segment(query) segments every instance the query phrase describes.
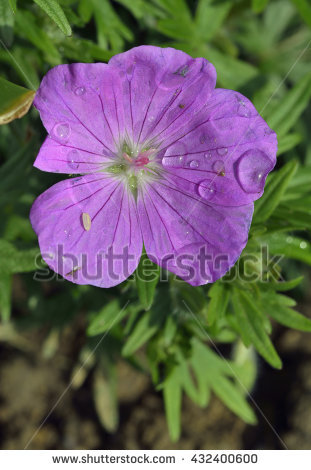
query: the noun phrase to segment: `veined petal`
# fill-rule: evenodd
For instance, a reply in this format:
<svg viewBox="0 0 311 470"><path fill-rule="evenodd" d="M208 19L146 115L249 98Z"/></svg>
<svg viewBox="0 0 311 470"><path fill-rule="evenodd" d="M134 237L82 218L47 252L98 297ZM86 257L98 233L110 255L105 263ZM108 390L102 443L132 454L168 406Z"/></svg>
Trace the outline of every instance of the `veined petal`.
<svg viewBox="0 0 311 470"><path fill-rule="evenodd" d="M96 174L62 181L53 186L37 198L32 207L30 217L32 225L38 236L40 248L43 258L52 269L70 281L80 284L90 284L101 287L109 287L118 284L127 278L137 267L142 250L142 238L137 216L137 212L132 194L128 192L120 181L114 178L110 178L102 174Z"/></svg>
<svg viewBox="0 0 311 470"><path fill-rule="evenodd" d="M111 158L104 155L100 155L92 152L93 151L86 151L76 147L71 147L69 144L63 145L49 136L48 136L42 145L35 161L34 166L40 170L59 173L72 174L80 174L95 173L107 166L111 165Z"/></svg>
<svg viewBox="0 0 311 470"><path fill-rule="evenodd" d="M89 152L95 155L95 159L101 157L104 161L108 157L113 160L117 147L117 142L124 133L124 117L122 100L123 100L121 85L118 71L105 64L78 64L56 66L50 70L43 79L35 98L34 104L39 111L43 123L52 139L62 145L62 154L71 153L73 148L80 152ZM40 168L47 171L54 171L55 166L50 161L59 158L59 151L48 153L49 159L44 166L44 162L47 154L42 154L40 158Z"/></svg>
<svg viewBox="0 0 311 470"><path fill-rule="evenodd" d="M161 141L173 133L182 125L186 124L206 102L215 86L216 80L216 72L214 66L204 58L194 59L184 52L170 48L162 48L151 46L140 46L115 56L108 63L119 69L123 77L124 109L127 122L131 123L130 131L134 140L146 141L155 139Z"/></svg>
<svg viewBox="0 0 311 470"><path fill-rule="evenodd" d="M139 191L138 204L138 211L143 234L143 239L148 256L157 264L173 272L183 279L193 285L199 285L215 281L226 273L239 257L247 242L249 228L253 212L253 203L237 207L228 207L210 204L194 194L182 191L168 181L161 181L145 187L144 191Z"/></svg>
<svg viewBox="0 0 311 470"><path fill-rule="evenodd" d="M185 190L191 181L193 184L191 191L198 189L201 197L220 205L235 206L247 204L257 199L262 195L266 178L275 165L277 144L276 135L259 115L249 100L238 93L230 90L216 89L212 94L206 107L196 116L192 122L180 129L173 139L166 140L167 148L162 159L163 166L169 172L174 183Z"/></svg>

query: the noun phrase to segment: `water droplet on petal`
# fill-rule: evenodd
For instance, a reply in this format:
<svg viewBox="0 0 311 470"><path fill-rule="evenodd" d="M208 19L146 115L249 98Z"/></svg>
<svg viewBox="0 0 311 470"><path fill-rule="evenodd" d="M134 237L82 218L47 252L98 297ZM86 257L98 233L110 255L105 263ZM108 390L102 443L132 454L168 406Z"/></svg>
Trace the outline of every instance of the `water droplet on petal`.
<svg viewBox="0 0 311 470"><path fill-rule="evenodd" d="M211 159L212 155L212 152L208 152L204 154L204 158L207 160Z"/></svg>
<svg viewBox="0 0 311 470"><path fill-rule="evenodd" d="M215 197L216 191L216 187L215 183L211 180L210 179L206 179L199 183L198 190L199 195L206 200L210 201L211 200Z"/></svg>
<svg viewBox="0 0 311 470"><path fill-rule="evenodd" d="M228 149L224 147L225 148L218 148L217 151L218 155L223 156L227 154L228 153Z"/></svg>
<svg viewBox="0 0 311 470"><path fill-rule="evenodd" d="M69 151L67 157L68 166L72 169L76 170L79 166L79 163L80 155L78 151L74 149L74 150Z"/></svg>
<svg viewBox="0 0 311 470"><path fill-rule="evenodd" d="M63 142L65 142L67 141L70 134L70 127L68 123L59 123L54 126L53 131L54 134L57 139Z"/></svg>
<svg viewBox="0 0 311 470"><path fill-rule="evenodd" d="M77 87L74 92L77 96L80 96L84 94L86 90L85 87L81 86L82 87Z"/></svg>
<svg viewBox="0 0 311 470"><path fill-rule="evenodd" d="M223 173L225 172L225 168L224 163L222 160L216 160L213 164L213 166L212 167L215 172L219 174L219 173Z"/></svg>
<svg viewBox="0 0 311 470"><path fill-rule="evenodd" d="M252 149L247 151L242 155L237 163L237 178L240 185L245 192L250 193L257 193L262 191L264 187L266 177L273 167L273 164L267 154L257 149Z"/></svg>
<svg viewBox="0 0 311 470"><path fill-rule="evenodd" d="M196 160L192 160L191 162L190 160L189 166L192 168L198 168L199 166L199 162Z"/></svg>

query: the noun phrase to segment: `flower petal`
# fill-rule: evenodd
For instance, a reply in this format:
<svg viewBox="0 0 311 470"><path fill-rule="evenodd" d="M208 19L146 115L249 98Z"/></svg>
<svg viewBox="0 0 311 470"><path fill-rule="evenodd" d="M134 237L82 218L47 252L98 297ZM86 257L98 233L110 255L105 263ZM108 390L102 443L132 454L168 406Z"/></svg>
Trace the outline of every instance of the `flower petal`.
<svg viewBox="0 0 311 470"><path fill-rule="evenodd" d="M227 207L208 203L201 198L172 186L169 182L164 181L150 184L144 191L140 191L138 197L138 210L146 251L151 260L163 267L173 272L192 285L200 285L209 282L213 282L225 274L236 261L247 243L249 229L253 212L253 203L237 207Z"/></svg>
<svg viewBox="0 0 311 470"><path fill-rule="evenodd" d="M124 108L126 121L131 123L132 139L142 141L157 139L158 141L173 133L182 125L188 122L207 100L215 86L216 80L216 72L214 66L205 59L201 58L194 59L184 52L170 48L163 48L151 46L140 46L115 56L108 63L120 70L123 78Z"/></svg>
<svg viewBox="0 0 311 470"><path fill-rule="evenodd" d="M108 287L118 284L127 278L137 267L142 251L142 238L137 216L137 212L132 194L128 192L120 181L102 174L85 176L69 180L65 180L53 186L38 197L32 207L30 216L32 225L38 236L40 248L43 258L52 269L70 281L80 284L90 284L102 287Z"/></svg>
<svg viewBox="0 0 311 470"><path fill-rule="evenodd" d="M162 159L163 166L171 175L172 180L181 188L193 183L191 190L195 192L195 186L199 187L200 196L214 203L227 206L235 206L247 204L257 199L262 195L265 181L268 174L274 167L276 160L277 141L276 135L259 115L249 100L239 93L230 90L216 89L212 94L206 107L197 115L193 121L179 130L173 141L166 141L167 148Z"/></svg>
<svg viewBox="0 0 311 470"><path fill-rule="evenodd" d="M89 161L89 154L93 154L95 159L105 162L109 159L113 159L117 148L117 141L120 135L124 135L124 119L121 83L118 71L105 64L78 64L56 66L50 70L43 79L35 98L34 104L39 111L43 123L50 135L51 139L59 145L54 144L53 142L45 143L45 147L36 164L45 171L55 171L57 164L52 161L70 159L70 154L74 148L82 160ZM67 168L60 163L59 171L63 171ZM70 167L67 173L72 173Z"/></svg>

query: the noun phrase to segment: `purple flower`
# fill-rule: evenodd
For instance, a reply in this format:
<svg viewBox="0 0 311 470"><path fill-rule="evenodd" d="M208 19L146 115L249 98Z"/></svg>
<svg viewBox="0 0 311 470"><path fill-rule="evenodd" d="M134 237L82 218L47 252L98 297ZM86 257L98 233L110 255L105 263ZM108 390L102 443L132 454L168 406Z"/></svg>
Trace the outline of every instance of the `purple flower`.
<svg viewBox="0 0 311 470"><path fill-rule="evenodd" d="M31 222L38 236L43 258L53 270L73 282L108 287L121 283L136 269L144 246L150 259L193 285L199 285L214 281L224 275L237 260L246 244L253 211L253 202L262 195L267 175L275 166L277 143L276 135L259 115L250 101L235 91L215 88L216 74L214 66L203 58L194 59L178 49L141 46L113 57L108 63L60 65L54 68L44 77L34 102L49 134L42 146L35 163L36 167L45 171L81 175L56 184L36 199L31 211Z"/></svg>

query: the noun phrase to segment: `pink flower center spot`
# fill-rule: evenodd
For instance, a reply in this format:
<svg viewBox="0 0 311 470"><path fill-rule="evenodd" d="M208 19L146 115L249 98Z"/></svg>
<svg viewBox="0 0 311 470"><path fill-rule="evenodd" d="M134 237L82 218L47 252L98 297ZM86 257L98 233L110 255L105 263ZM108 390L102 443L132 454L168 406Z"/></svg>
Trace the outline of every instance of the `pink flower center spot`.
<svg viewBox="0 0 311 470"><path fill-rule="evenodd" d="M124 159L132 165L137 168L142 168L149 163L150 163L150 159L149 158L155 151L155 149L150 149L143 151L136 156L137 157L132 157L128 155L129 154L125 152L124 151L122 155Z"/></svg>

